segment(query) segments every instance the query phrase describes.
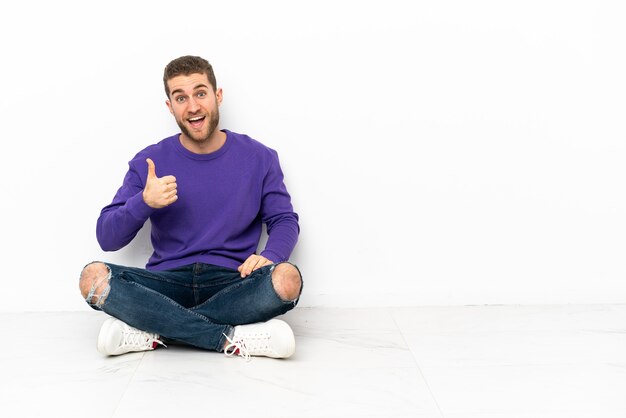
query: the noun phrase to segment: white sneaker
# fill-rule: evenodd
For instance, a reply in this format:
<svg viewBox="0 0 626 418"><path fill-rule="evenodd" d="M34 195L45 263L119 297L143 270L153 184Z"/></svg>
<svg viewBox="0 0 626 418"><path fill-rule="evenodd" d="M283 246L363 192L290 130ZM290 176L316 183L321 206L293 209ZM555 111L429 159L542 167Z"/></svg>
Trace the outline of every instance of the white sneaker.
<svg viewBox="0 0 626 418"><path fill-rule="evenodd" d="M118 355L135 351L144 351L153 350L158 344L165 346L159 339L157 334L145 332L132 327L118 319L111 317L104 322L101 328L98 338L97 347L99 352L105 355Z"/></svg>
<svg viewBox="0 0 626 418"><path fill-rule="evenodd" d="M250 356L264 356L274 358L289 358L295 351L295 340L293 332L287 323L281 320L276 319L272 319L267 322L235 326L232 339L225 335L229 344L225 347L224 352L227 356L239 355L250 361Z"/></svg>

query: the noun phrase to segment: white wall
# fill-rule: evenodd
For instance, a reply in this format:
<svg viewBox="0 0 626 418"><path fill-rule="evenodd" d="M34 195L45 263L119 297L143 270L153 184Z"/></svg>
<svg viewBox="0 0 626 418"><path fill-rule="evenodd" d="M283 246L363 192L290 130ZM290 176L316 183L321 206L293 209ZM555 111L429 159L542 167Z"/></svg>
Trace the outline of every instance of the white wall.
<svg viewBox="0 0 626 418"><path fill-rule="evenodd" d="M95 219L120 185L129 160L138 150L178 131L165 106L161 71L168 61L183 54L198 54L212 61L225 96L221 112L224 127L251 135L278 150L303 231L293 259L302 267L306 282L302 305L342 305L624 302L626 294L626 188L624 9L604 1L490 1L402 2L398 1L210 2L205 0L181 2L68 2L22 2L2 7L0 21L2 93L0 97L2 198L0 207L1 265L0 311L87 309L77 291L78 274L85 263L96 258L142 267L150 252L147 229L127 248L113 255L101 252L95 238Z"/></svg>

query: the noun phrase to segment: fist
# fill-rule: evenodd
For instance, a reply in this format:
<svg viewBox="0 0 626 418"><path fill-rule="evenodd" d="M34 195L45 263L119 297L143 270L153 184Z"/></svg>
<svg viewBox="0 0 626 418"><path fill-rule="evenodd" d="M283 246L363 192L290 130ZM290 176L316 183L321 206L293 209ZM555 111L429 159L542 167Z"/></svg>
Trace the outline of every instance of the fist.
<svg viewBox="0 0 626 418"><path fill-rule="evenodd" d="M157 178L155 165L153 161L149 158L145 160L148 164L148 170L145 188L143 192L143 199L146 204L152 208L159 209L168 206L177 200L177 189L176 178L171 175Z"/></svg>

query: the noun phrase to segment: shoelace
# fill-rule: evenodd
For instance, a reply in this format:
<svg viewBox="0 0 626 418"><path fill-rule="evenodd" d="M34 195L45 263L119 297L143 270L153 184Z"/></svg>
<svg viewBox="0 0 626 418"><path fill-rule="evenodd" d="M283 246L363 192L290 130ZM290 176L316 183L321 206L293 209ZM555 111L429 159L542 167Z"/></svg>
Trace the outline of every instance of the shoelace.
<svg viewBox="0 0 626 418"><path fill-rule="evenodd" d="M226 338L229 344L225 347L224 352L229 357L233 355L238 354L246 359L249 362L252 354L270 353L270 335L265 333L261 333L259 334L252 334L243 336L239 336L236 340L235 338L231 339L227 335L223 334Z"/></svg>
<svg viewBox="0 0 626 418"><path fill-rule="evenodd" d="M152 349L155 342L165 347L167 346L163 342L159 340L157 335L128 327L128 328L124 330L124 338L122 344L124 346L140 349L148 348Z"/></svg>
<svg viewBox="0 0 626 418"><path fill-rule="evenodd" d="M224 348L225 355L229 357L237 354L243 357L246 361L250 361L251 357L249 352L243 340L241 339L234 340L230 338L225 334L223 334L227 340L229 344Z"/></svg>

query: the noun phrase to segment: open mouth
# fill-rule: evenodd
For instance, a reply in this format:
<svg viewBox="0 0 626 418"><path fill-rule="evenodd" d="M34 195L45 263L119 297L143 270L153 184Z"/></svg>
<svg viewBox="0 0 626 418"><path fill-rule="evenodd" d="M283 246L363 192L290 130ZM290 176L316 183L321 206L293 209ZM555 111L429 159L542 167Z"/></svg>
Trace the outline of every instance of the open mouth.
<svg viewBox="0 0 626 418"><path fill-rule="evenodd" d="M197 129L201 127L206 117L204 116L199 116L195 117L189 118L187 120L192 127Z"/></svg>

